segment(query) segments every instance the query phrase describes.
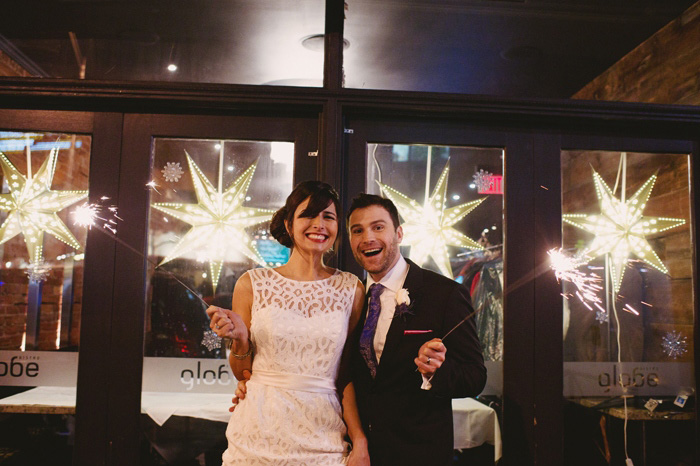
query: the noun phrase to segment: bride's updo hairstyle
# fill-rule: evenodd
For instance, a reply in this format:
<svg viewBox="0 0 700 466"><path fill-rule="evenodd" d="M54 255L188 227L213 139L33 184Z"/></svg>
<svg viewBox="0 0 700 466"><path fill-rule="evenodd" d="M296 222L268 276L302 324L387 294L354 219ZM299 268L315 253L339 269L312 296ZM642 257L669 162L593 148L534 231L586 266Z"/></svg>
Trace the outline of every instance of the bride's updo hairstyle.
<svg viewBox="0 0 700 466"><path fill-rule="evenodd" d="M281 244L289 248L293 248L294 244L285 225L285 220L289 225L291 229L293 222L294 214L299 205L309 198L309 202L305 210L301 212L300 217L312 218L315 217L332 203L334 204L338 218L340 218L340 205L338 193L329 184L319 181L305 181L296 185L296 186L287 198L285 205L276 212L273 217L270 224L270 234Z"/></svg>

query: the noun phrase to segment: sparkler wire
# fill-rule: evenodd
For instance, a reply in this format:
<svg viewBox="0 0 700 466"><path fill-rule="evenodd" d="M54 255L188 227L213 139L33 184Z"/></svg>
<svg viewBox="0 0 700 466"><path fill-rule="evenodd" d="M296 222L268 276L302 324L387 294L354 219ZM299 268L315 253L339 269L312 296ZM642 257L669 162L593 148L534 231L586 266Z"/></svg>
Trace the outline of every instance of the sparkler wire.
<svg viewBox="0 0 700 466"><path fill-rule="evenodd" d="M105 234L129 249L140 256L150 264L154 266L154 269L159 267L158 264L147 258L143 253L139 251L135 248L106 230L99 228L99 230ZM164 272L170 276L195 296L204 306L208 308L209 304L194 290L189 286L182 281L172 272L166 269L160 269L160 271Z"/></svg>
<svg viewBox="0 0 700 466"><path fill-rule="evenodd" d="M90 230L93 225L99 227L96 229L109 237L138 255L150 264L154 266L154 269L159 268L158 264L151 260L143 253L127 243L117 236L110 226L106 224L102 227L95 225L94 221L91 223L87 220L83 218L78 222L83 226L87 226ZM209 304L194 290L177 277L174 273L166 269L158 269L169 275L190 292L206 307L208 308ZM93 204L87 204L81 207L83 210L88 209L91 213L90 219L98 218L103 219L97 216L97 207ZM110 211L115 212L112 208L109 208Z"/></svg>

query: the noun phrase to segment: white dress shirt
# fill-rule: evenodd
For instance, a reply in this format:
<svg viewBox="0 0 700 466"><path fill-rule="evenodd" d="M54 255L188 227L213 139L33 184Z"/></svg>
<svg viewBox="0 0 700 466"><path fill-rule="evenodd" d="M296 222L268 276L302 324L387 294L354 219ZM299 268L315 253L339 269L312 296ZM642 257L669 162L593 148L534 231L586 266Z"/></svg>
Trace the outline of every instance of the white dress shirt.
<svg viewBox="0 0 700 466"><path fill-rule="evenodd" d="M387 334L393 319L396 306L396 294L403 286L409 270L408 264L401 255L399 259L392 269L378 282L386 288L380 296L381 309L373 342L378 364L385 345ZM423 382L421 388L429 391L432 387L430 379L421 374ZM376 283L369 274L367 280L367 291L372 284Z"/></svg>
<svg viewBox="0 0 700 466"><path fill-rule="evenodd" d="M392 269L378 282L386 288L380 296L381 309L374 337L373 343L377 360L379 362L385 345L387 334L392 322L396 305L396 294L402 288L410 266L400 254L399 259ZM367 290L375 282L369 274L367 280Z"/></svg>

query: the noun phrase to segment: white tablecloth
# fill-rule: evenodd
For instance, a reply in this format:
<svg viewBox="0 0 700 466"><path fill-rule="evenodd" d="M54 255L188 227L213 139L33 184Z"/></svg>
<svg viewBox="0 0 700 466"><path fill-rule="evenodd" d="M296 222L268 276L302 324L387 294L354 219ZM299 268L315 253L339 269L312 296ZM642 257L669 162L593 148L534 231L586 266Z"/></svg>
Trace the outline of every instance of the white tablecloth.
<svg viewBox="0 0 700 466"><path fill-rule="evenodd" d="M485 443L490 444L494 446L494 458L496 462L502 457L502 445L500 427L496 411L492 408L472 398L452 399L454 434L454 445L455 449L461 449L477 447Z"/></svg>
<svg viewBox="0 0 700 466"><path fill-rule="evenodd" d="M142 392L141 411L149 416L159 425L163 425L172 415L192 417L227 423L230 417L231 394L157 392ZM495 410L471 398L452 400L455 449L472 448L486 443L494 445L495 460L500 459L502 453L500 428ZM76 391L74 387L38 387L0 400L0 405L13 406L20 406L75 407Z"/></svg>

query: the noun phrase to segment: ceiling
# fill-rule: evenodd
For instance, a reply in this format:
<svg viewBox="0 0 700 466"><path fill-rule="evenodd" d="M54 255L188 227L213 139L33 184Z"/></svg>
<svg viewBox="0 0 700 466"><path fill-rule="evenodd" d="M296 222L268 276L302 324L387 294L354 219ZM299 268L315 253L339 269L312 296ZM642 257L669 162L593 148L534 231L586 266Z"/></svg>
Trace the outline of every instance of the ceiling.
<svg viewBox="0 0 700 466"><path fill-rule="evenodd" d="M347 0L345 37L349 44L344 57L345 87L480 94L503 96L567 98L690 6L693 0L558 0L499 1L490 0ZM14 2L0 17L0 49L37 75L75 79L80 77L76 51L85 59L85 78L97 80L130 80L321 86L323 53L302 40L324 32L324 0L256 0L80 1L66 0ZM170 62L179 67L174 73L165 69ZM72 44L68 32L75 33L77 48Z"/></svg>

